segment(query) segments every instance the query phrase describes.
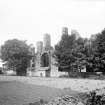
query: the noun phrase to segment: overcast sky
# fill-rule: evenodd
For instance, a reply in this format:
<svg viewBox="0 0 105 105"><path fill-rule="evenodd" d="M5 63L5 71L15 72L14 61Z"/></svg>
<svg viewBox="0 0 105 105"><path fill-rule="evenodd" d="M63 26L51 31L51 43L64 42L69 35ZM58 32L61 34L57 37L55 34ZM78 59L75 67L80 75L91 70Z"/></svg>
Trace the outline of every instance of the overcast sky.
<svg viewBox="0 0 105 105"><path fill-rule="evenodd" d="M68 27L69 31L69 34L72 29L76 29L80 34L81 36L86 37L90 37L91 34L94 34L100 32L105 28L105 1L103 0L0 0L0 45L4 43L5 40L16 38L24 40L28 40L29 45L31 43L35 45L37 41L43 40L43 34L48 33L51 35L52 43L52 45L56 44L60 39L61 35L62 27Z"/></svg>

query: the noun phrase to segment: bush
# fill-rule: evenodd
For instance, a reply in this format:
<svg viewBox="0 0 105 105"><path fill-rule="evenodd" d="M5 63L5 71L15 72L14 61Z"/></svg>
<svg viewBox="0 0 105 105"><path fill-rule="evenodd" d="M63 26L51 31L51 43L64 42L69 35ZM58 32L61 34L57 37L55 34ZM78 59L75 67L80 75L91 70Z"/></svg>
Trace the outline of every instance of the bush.
<svg viewBox="0 0 105 105"><path fill-rule="evenodd" d="M81 72L80 75L80 77L84 78L88 78L89 77L89 73L87 72Z"/></svg>
<svg viewBox="0 0 105 105"><path fill-rule="evenodd" d="M67 75L60 75L59 78L69 78L69 76Z"/></svg>
<svg viewBox="0 0 105 105"><path fill-rule="evenodd" d="M68 73L69 77L76 78L80 77L80 73L78 72L70 72Z"/></svg>
<svg viewBox="0 0 105 105"><path fill-rule="evenodd" d="M87 96L86 105L105 105L105 96L103 95L97 95L95 91L90 92Z"/></svg>

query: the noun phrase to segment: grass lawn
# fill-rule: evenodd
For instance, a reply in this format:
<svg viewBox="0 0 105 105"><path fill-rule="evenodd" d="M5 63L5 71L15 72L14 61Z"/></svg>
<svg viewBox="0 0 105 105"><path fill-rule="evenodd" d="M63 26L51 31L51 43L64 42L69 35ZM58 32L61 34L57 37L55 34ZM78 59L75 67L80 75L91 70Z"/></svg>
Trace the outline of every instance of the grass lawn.
<svg viewBox="0 0 105 105"><path fill-rule="evenodd" d="M40 98L45 100L48 101L52 99L57 96L61 96L65 94L68 94L76 96L77 94L78 93L73 91L60 89L49 87L44 86L40 86L29 84L27 84L15 81L1 81L0 84L0 105L22 105L26 103L35 102L39 100Z"/></svg>

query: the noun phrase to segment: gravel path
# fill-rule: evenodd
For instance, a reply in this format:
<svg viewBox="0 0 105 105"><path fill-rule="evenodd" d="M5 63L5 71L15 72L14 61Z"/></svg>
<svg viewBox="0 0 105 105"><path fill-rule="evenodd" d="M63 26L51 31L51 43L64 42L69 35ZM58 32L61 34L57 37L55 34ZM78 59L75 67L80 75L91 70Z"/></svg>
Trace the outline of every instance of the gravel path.
<svg viewBox="0 0 105 105"><path fill-rule="evenodd" d="M54 87L61 89L68 89L68 88L75 91L84 92L90 91L95 89L99 89L105 87L105 81L103 80L98 80L82 79L73 79L57 78L46 78L42 77L44 78L38 77L28 77L12 76L0 76L0 81L19 81L27 84L31 84L43 86Z"/></svg>

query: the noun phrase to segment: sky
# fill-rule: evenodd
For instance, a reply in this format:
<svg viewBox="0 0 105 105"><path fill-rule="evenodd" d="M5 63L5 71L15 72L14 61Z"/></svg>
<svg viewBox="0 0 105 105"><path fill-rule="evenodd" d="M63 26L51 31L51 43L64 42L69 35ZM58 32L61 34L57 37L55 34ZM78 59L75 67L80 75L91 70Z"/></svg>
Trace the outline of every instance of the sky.
<svg viewBox="0 0 105 105"><path fill-rule="evenodd" d="M53 47L59 41L61 37L62 27L68 27L69 33L70 33L72 29L74 29L78 31L82 37L86 37L89 38L91 34L95 34L101 32L105 27L105 1L103 0L0 0L0 46L7 40L16 38L20 40L27 40L28 45L29 44L33 44L35 47L37 41L43 40L43 36L45 33L49 33L51 36L51 43Z"/></svg>

